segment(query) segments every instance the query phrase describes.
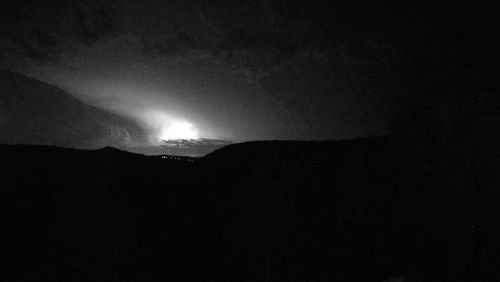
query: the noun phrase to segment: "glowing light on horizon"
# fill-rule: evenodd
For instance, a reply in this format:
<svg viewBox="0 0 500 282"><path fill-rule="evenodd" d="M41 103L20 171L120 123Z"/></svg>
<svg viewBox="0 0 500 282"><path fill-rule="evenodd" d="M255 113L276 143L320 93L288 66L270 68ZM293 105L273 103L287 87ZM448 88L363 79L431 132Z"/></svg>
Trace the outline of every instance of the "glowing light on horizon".
<svg viewBox="0 0 500 282"><path fill-rule="evenodd" d="M196 140L201 138L198 127L194 124L178 115L171 114L161 110L150 110L141 118L144 122L144 128L148 130L149 140L151 146L163 145L165 141L185 139L192 140Z"/></svg>
<svg viewBox="0 0 500 282"><path fill-rule="evenodd" d="M158 138L161 140L189 139L199 139L198 129L192 124L184 120L178 121L172 121L162 126L162 127L159 131Z"/></svg>

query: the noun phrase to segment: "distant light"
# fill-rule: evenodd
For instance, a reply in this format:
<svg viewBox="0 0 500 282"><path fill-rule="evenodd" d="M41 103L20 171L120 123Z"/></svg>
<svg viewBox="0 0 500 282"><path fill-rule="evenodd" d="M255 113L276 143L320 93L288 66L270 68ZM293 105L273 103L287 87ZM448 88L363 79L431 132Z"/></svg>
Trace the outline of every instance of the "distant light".
<svg viewBox="0 0 500 282"><path fill-rule="evenodd" d="M162 127L159 133L159 139L162 140L188 139L198 139L199 137L198 133L198 129L192 124L186 121L172 121L163 126Z"/></svg>

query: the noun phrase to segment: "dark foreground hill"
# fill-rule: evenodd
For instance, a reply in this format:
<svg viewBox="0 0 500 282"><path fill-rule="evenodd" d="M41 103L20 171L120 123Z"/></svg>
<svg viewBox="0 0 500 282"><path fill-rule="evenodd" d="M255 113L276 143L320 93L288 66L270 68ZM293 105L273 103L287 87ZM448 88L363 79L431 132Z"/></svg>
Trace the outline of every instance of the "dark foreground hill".
<svg viewBox="0 0 500 282"><path fill-rule="evenodd" d="M332 142L255 142L230 145L196 161L176 160L132 154L110 148L94 151L28 146L0 146L0 159L3 218L3 253L8 257L7 270L1 274L3 281L380 281L402 275L428 281L496 281L500 276L500 217L497 163L452 147L437 145L407 146L396 138L382 137L369 139Z"/></svg>

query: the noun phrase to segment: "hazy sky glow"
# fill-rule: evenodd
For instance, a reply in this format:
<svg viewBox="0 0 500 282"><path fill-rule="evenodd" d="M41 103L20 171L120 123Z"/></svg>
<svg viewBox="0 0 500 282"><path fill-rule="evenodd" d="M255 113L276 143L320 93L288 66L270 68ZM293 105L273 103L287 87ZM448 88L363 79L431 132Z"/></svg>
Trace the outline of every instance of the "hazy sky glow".
<svg viewBox="0 0 500 282"><path fill-rule="evenodd" d="M162 138L175 138L172 132L184 132L177 138L200 138L238 140L266 138L267 131L263 128L259 130L249 116L260 112L261 118L265 118L260 107L265 104L265 98L260 98L261 94L251 97L251 92L263 92L224 68L197 58L187 61L172 61L167 58L146 56L140 46L132 38L116 38L89 48L76 43L72 53L61 57L58 61L49 63L30 63L22 72L37 79L53 84L66 90L71 94L87 103L136 120L150 135L151 144L157 144L158 134L163 134ZM184 130L179 130L179 125L192 124ZM199 70L197 64L204 66ZM268 118L272 112L267 112ZM175 128L168 129L169 125Z"/></svg>
<svg viewBox="0 0 500 282"><path fill-rule="evenodd" d="M39 0L41 5L19 4L13 0L7 0L0 19L0 68L14 71L60 88L81 101L132 121L144 130L144 138L131 137L130 146L160 145L163 138L202 138L205 145L211 140L241 141L279 139L314 140L356 138L387 133L388 124L408 108L423 101L433 103L450 94L442 92L437 95L430 90L438 77L442 88L456 79L447 77L449 68L463 76L474 76L474 64L479 64L490 52L488 43L481 45L484 50L477 52L474 40L491 37L477 22L486 20L487 7L474 13L469 7L429 4L393 4L373 2L308 1L246 0L150 1ZM119 131L128 132L127 128L119 127Z"/></svg>
<svg viewBox="0 0 500 282"><path fill-rule="evenodd" d="M185 99L174 89L179 87L179 81L168 83L173 80L169 74L175 74L175 69L169 68L168 62L164 62L145 57L128 39L108 41L105 46L99 46L91 49L79 46L81 50L69 57L65 57L54 64L32 64L24 72L35 78L48 82L64 89L78 98L88 103L134 119L148 132L151 144L157 144L160 139L228 138L220 130L216 130L207 118L200 120L202 109L198 106L189 105L189 99ZM114 51L120 48L116 45L130 49L126 53L123 49L118 54Z"/></svg>

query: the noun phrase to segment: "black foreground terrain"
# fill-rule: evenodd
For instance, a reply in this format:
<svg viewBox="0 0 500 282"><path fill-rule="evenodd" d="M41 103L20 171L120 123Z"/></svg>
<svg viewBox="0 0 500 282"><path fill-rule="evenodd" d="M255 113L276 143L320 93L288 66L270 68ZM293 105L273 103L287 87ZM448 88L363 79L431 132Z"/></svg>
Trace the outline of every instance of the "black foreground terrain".
<svg viewBox="0 0 500 282"><path fill-rule="evenodd" d="M350 281L382 281L398 276L412 277L413 281L496 281L500 274L500 196L497 158L485 149L469 150L456 146L417 143L412 145L395 137L376 138L332 142L254 142L231 145L199 159L174 159L137 155L111 148L89 151L40 146L0 145L0 178L3 234L2 253L7 257L6 268L0 275L2 281Z"/></svg>

